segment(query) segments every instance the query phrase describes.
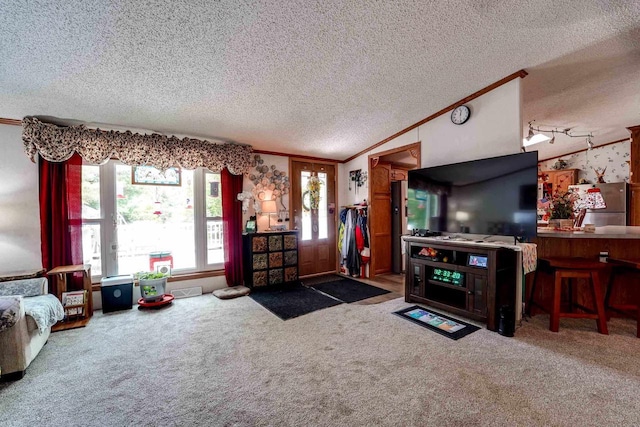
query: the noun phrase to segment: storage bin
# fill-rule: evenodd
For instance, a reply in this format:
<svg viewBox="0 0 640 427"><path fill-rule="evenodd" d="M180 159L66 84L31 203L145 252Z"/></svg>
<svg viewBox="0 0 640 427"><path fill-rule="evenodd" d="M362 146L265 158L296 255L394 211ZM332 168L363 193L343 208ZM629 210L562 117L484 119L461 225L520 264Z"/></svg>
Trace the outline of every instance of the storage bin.
<svg viewBox="0 0 640 427"><path fill-rule="evenodd" d="M104 313L127 309L131 309L133 304L133 275L126 275L122 276L118 276L101 279L101 286L102 308Z"/></svg>

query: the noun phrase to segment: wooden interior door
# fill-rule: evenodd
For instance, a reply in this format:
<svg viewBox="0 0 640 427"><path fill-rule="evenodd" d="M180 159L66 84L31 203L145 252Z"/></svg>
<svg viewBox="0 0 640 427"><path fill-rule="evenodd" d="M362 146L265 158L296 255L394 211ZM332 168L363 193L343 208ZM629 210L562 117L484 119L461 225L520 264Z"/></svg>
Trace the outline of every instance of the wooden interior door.
<svg viewBox="0 0 640 427"><path fill-rule="evenodd" d="M292 187L290 192L291 210L291 216L294 226L298 229L299 249L298 257L299 267L299 276L306 276L332 272L336 272L336 254L337 250L336 237L337 208L335 202L335 164L305 161L291 160L290 165ZM322 182L318 209L311 209L307 184L308 179L313 175L318 176Z"/></svg>
<svg viewBox="0 0 640 427"><path fill-rule="evenodd" d="M390 272L392 267L391 241L392 237L391 228L391 168L390 164L379 163L374 160L371 166L370 187L370 210L369 214L371 238L371 265L369 273L370 277L383 273Z"/></svg>

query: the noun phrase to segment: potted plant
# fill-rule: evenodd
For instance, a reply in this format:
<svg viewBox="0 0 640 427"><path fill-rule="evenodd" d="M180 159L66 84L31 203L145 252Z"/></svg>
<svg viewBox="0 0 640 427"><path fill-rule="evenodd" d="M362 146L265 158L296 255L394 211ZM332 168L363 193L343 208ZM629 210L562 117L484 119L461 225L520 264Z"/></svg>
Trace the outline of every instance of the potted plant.
<svg viewBox="0 0 640 427"><path fill-rule="evenodd" d="M138 281L140 286L141 296L144 300L144 302L154 302L162 300L166 289L166 284L169 276L167 273L151 272L140 272L135 274L135 277Z"/></svg>
<svg viewBox="0 0 640 427"><path fill-rule="evenodd" d="M571 191L566 192L557 192L552 195L550 206L550 218L549 225L553 224L557 228L573 228L574 208L574 204L578 198L578 194Z"/></svg>

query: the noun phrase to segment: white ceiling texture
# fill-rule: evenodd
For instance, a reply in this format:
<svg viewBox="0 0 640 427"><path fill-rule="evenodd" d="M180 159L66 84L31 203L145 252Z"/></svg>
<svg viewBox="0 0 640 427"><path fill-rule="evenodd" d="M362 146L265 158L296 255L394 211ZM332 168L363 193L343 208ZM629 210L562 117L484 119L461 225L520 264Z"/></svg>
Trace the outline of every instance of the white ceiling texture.
<svg viewBox="0 0 640 427"><path fill-rule="evenodd" d="M104 128L141 130L250 144L258 149L342 160L521 68L531 73L523 80L526 121L592 131L596 145L629 136L624 127L640 124L639 55L640 2L636 0L599 1L513 0L384 1L252 0L193 1L183 0L152 1L82 0L38 1L0 0L0 117L18 119L30 115L53 118L62 122L100 124ZM556 150L565 153L570 142L539 146L541 159Z"/></svg>

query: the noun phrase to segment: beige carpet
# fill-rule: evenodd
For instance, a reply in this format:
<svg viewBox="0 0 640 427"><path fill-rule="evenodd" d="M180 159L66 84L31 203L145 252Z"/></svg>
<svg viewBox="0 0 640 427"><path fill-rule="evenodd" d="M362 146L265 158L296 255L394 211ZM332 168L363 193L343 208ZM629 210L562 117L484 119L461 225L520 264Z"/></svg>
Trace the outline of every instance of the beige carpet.
<svg viewBox="0 0 640 427"><path fill-rule="evenodd" d="M73 426L176 425L245 426L515 426L621 426L640 425L640 340L635 337L635 321L614 319L609 324L611 336L598 335L593 321L562 319L559 334L547 331L548 316L538 316L518 329L513 339L483 329L455 342L390 313L408 306L401 298L373 305L343 304L284 322L247 297L223 301L209 295L173 301L173 306L157 311L132 310L105 314L98 313L86 328L55 333L21 381L0 385L0 426Z"/></svg>

